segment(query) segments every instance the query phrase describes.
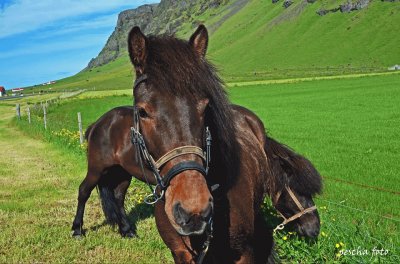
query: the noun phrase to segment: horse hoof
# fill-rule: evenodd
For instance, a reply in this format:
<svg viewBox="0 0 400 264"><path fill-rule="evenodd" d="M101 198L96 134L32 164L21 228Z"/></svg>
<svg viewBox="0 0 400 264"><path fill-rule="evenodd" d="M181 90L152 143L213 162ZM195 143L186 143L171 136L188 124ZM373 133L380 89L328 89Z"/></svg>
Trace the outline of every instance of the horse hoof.
<svg viewBox="0 0 400 264"><path fill-rule="evenodd" d="M76 239L80 239L84 238L84 234L80 233L82 232L77 231L73 231L72 236L72 237Z"/></svg>
<svg viewBox="0 0 400 264"><path fill-rule="evenodd" d="M127 238L134 238L138 236L132 231L130 231L124 234L122 234L122 237Z"/></svg>

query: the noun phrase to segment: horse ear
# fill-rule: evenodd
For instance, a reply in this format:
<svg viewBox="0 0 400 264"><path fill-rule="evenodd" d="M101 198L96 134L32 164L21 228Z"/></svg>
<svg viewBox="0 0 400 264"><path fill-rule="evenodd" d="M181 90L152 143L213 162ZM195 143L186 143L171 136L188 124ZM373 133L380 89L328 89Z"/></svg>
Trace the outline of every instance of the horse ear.
<svg viewBox="0 0 400 264"><path fill-rule="evenodd" d="M135 26L131 30L128 37L128 49L131 61L135 68L137 74L143 74L145 66L145 63L147 55L147 41L146 37L141 31L139 27Z"/></svg>
<svg viewBox="0 0 400 264"><path fill-rule="evenodd" d="M206 54L206 52L208 44L208 33L206 27L203 25L199 25L199 27L197 29L190 38L189 42L196 52L200 57L204 57Z"/></svg>

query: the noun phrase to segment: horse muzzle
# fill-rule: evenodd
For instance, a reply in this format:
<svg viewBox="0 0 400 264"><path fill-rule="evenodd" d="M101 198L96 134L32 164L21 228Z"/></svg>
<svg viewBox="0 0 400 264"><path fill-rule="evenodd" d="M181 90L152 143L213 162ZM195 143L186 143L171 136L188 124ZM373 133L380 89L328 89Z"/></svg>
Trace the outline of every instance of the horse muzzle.
<svg viewBox="0 0 400 264"><path fill-rule="evenodd" d="M190 235L199 235L203 234L212 216L213 212L213 203L211 200L207 207L202 212L193 214L190 213L182 207L181 203L176 203L173 207L173 215L175 219L175 223L180 227L177 230L178 233L185 236Z"/></svg>

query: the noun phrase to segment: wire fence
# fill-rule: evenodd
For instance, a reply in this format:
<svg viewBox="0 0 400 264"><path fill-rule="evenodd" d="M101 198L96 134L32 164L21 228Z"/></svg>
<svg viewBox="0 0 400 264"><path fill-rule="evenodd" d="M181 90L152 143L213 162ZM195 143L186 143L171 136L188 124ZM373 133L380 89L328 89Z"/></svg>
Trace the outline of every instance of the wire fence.
<svg viewBox="0 0 400 264"><path fill-rule="evenodd" d="M87 90L80 90L72 92L63 94L55 98L37 103L28 105L25 110L26 115L26 119L30 125L33 121L41 122L44 129L46 130L50 128L51 131L59 131L63 129L67 130L72 127L76 127L80 134L74 136L79 143L79 144L83 144L84 142L82 119L83 119L81 112L77 112L75 116L74 120L64 118L61 120L48 120L47 115L50 107L55 107L61 104L64 99L68 99L76 96L86 91ZM373 186L350 181L323 175L325 176L322 176L324 180L329 180L337 182L342 184L346 184L356 186L364 189L368 189L383 193L389 193L400 197L400 192L395 190L386 189L378 186ZM17 103L16 107L16 111L17 119L21 120L22 116L21 105Z"/></svg>
<svg viewBox="0 0 400 264"><path fill-rule="evenodd" d="M41 134L50 141L59 141L59 142L80 150L85 148L84 141L84 137L82 121L83 119L81 112L75 113L75 120L64 118L55 118L49 119L48 115L51 110L64 103L69 99L78 95L86 91L87 90L80 90L68 93L64 93L61 95L47 100L34 103L27 103L26 105L16 104L16 116L19 126L23 129L29 130L33 133ZM73 131L70 127L74 127Z"/></svg>
<svg viewBox="0 0 400 264"><path fill-rule="evenodd" d="M371 215L381 218L393 221L398 222L400 223L400 219L395 218L391 217L388 217L384 215L378 214L361 209L354 207L331 201L330 200L318 197L316 199L320 200L333 205L340 207L345 208L352 211L356 212L360 212Z"/></svg>

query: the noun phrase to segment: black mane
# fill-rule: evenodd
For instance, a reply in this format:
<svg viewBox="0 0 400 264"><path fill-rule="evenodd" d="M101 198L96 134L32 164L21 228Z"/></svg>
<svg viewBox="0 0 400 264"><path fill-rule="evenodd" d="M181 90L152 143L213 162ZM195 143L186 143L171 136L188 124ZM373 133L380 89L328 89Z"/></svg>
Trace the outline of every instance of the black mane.
<svg viewBox="0 0 400 264"><path fill-rule="evenodd" d="M228 173L230 180L237 173L238 155L236 137L236 132L231 104L229 100L222 81L218 76L216 72L216 68L203 57L199 56L188 42L172 37L158 37L150 36L147 40L146 47L148 52L147 54L145 72L148 77L147 82L163 92L172 94L178 96L188 97L195 102L205 98L209 99L209 104L206 110L206 123L210 128L213 138L213 145L212 149L213 153L212 163L219 159L224 166L224 171Z"/></svg>
<svg viewBox="0 0 400 264"><path fill-rule="evenodd" d="M271 157L270 163L272 168L272 176L268 181L268 186L269 194L273 196L282 190L286 185L302 195L311 195L320 194L322 190L322 180L320 175L311 162L304 157L296 153L287 146L276 141L266 135L266 145L265 150L269 153L266 153L268 157Z"/></svg>

